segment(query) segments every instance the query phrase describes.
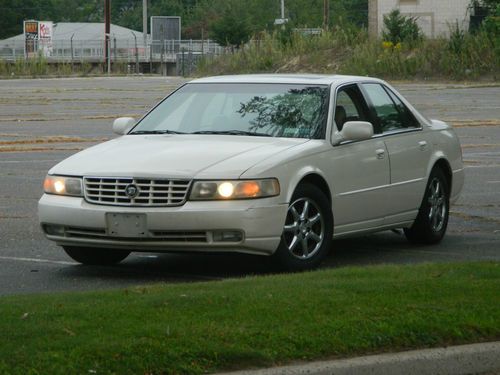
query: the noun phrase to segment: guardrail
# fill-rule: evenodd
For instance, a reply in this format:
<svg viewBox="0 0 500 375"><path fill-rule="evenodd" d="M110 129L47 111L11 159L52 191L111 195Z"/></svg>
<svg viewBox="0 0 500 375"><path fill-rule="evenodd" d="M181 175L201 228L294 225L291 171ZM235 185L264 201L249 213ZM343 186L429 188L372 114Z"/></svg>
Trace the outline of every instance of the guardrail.
<svg viewBox="0 0 500 375"><path fill-rule="evenodd" d="M109 49L111 61L116 62L136 63L141 62L175 62L178 53L186 53L218 55L226 53L227 49L210 40L158 40L150 41L146 44L136 39L121 39L111 38ZM104 62L105 54L105 42L101 40L76 40L66 39L64 40L53 40L50 45L37 43L39 41L34 41L26 47L28 51L35 51L30 53L25 52L26 45L24 40L10 40L0 41L0 60L13 61L27 58L41 54L50 62L82 63L87 62Z"/></svg>

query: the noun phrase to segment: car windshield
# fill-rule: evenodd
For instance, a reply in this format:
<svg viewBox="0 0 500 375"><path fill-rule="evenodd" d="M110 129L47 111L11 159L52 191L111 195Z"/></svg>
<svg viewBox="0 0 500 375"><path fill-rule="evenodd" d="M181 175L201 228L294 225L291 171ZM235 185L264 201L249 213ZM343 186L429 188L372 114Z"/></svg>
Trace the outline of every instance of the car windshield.
<svg viewBox="0 0 500 375"><path fill-rule="evenodd" d="M182 87L164 100L138 123L130 134L218 134L264 136L296 138L324 138L328 108L329 88L325 85L263 84L233 83L229 84L209 83L192 83Z"/></svg>

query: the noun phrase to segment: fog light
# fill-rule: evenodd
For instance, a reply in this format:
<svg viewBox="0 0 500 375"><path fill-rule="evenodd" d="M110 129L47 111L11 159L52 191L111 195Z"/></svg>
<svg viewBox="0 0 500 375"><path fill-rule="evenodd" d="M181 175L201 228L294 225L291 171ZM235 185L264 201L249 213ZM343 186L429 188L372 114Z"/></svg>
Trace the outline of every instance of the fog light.
<svg viewBox="0 0 500 375"><path fill-rule="evenodd" d="M216 242L238 242L242 241L243 237L243 236L242 232L238 231L214 231L213 234L213 241Z"/></svg>
<svg viewBox="0 0 500 375"><path fill-rule="evenodd" d="M45 224L44 227L46 234L51 235L60 236L64 236L64 226L59 225Z"/></svg>

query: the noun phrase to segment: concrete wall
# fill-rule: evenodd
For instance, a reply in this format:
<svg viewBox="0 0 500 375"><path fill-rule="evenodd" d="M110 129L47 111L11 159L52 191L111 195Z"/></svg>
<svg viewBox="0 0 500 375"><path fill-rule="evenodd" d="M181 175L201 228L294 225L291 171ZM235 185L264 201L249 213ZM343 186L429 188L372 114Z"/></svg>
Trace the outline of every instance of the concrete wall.
<svg viewBox="0 0 500 375"><path fill-rule="evenodd" d="M422 30L427 37L434 38L442 36L448 36L450 25L454 25L457 21L461 29L466 30L468 29L470 13L469 8L471 0L369 0L369 30L371 35L380 35L383 28L383 17L396 8L400 9L401 13L405 15L417 17L417 21Z"/></svg>

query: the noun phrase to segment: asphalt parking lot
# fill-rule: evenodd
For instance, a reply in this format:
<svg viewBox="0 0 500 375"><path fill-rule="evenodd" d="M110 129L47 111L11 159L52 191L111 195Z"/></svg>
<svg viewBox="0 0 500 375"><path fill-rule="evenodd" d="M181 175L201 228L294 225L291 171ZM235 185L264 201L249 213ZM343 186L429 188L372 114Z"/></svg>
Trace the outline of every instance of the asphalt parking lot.
<svg viewBox="0 0 500 375"><path fill-rule="evenodd" d="M169 92L185 81L179 78L146 77L110 78L0 80L0 295L124 287L153 282L167 282L210 280L270 272L271 268L264 258L239 255L205 255L133 254L120 265L111 267L89 267L77 265L55 245L44 238L37 221L37 202L42 193L42 181L50 167L75 152L112 137L111 124L114 118L122 116L138 117ZM447 235L441 244L428 247L412 246L400 235L390 232L334 242L334 250L323 267L385 263L409 263L443 261L500 260L500 85L427 84L396 84L396 87L426 116L447 121L454 125L461 139L466 170L466 185L459 202L453 206Z"/></svg>

